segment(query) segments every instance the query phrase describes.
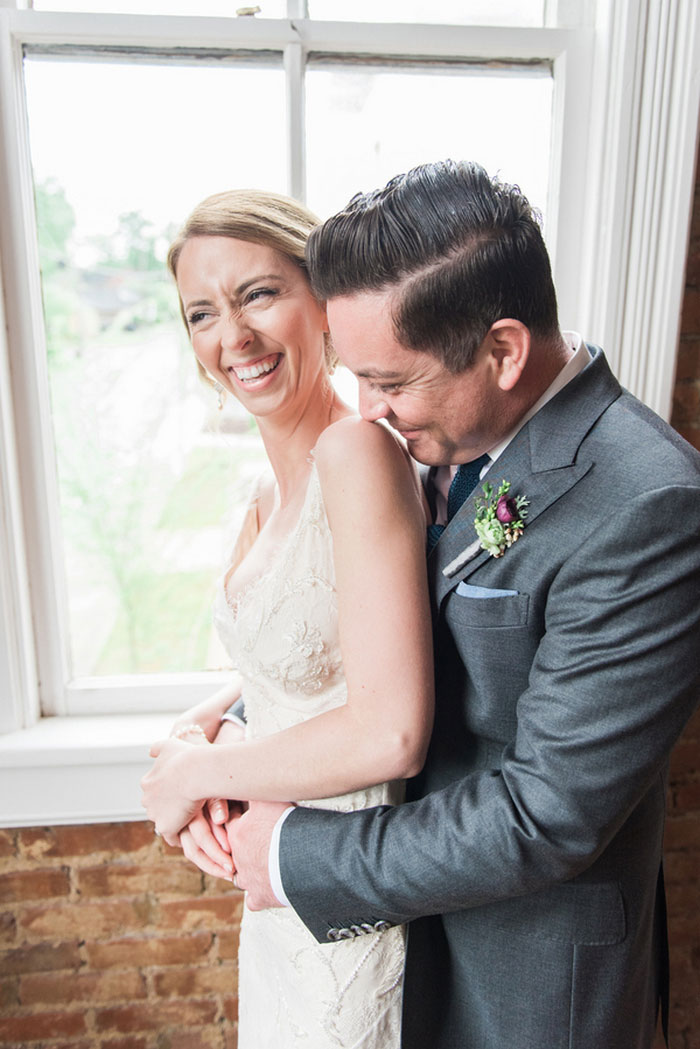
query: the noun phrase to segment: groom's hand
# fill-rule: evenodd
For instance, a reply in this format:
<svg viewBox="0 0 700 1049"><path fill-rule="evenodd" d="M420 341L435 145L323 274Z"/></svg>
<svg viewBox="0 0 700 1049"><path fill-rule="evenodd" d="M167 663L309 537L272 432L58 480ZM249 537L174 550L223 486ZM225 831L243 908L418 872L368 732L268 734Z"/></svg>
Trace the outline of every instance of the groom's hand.
<svg viewBox="0 0 700 1049"><path fill-rule="evenodd" d="M270 882L269 869L270 842L274 828L280 816L289 807L289 803L251 801L247 812L227 825L236 872L235 884L247 893L247 904L251 911L282 906L274 893Z"/></svg>

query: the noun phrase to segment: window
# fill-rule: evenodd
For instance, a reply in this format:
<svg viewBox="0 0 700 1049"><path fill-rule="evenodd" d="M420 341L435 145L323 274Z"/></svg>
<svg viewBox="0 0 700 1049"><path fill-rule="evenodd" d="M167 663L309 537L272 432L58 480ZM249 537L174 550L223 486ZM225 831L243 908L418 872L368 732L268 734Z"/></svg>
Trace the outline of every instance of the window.
<svg viewBox="0 0 700 1049"><path fill-rule="evenodd" d="M210 691L223 657L208 625L211 585L227 545L226 516L242 496L263 455L248 421L230 404L219 414L212 394L199 386L163 259L171 233L198 199L227 186L251 184L298 195L322 216L416 162L448 155L473 157L521 186L543 213L564 323L601 342L624 382L664 415L670 398L697 125L700 12L678 0L513 0L495 5L488 1L260 0L258 13L232 16L229 0L0 0L0 263L5 320L0 335L0 730L32 725L39 715L179 710Z"/></svg>

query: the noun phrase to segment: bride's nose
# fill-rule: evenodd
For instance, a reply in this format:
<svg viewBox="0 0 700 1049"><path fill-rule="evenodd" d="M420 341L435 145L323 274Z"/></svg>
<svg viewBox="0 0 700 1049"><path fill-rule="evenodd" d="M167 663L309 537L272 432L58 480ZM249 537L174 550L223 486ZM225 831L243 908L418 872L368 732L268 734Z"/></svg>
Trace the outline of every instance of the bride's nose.
<svg viewBox="0 0 700 1049"><path fill-rule="evenodd" d="M253 341L254 336L250 326L242 313L233 311L222 320L222 326L221 342L222 348L233 351L240 351Z"/></svg>

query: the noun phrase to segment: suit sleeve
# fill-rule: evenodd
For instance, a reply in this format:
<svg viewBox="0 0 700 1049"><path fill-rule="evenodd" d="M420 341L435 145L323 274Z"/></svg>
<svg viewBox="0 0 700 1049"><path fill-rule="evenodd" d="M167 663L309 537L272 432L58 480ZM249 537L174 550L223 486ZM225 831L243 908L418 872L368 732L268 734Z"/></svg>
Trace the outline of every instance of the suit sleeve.
<svg viewBox="0 0 700 1049"><path fill-rule="evenodd" d="M424 915L447 913L533 892L573 877L587 869L605 849L666 765L672 747L697 703L700 686L700 488L674 486L641 495L602 521L561 566L547 592L543 610L545 626L527 685L517 701L517 727L499 768L474 772L412 804L345 814L298 809L286 821L279 844L282 881L294 908L319 940L326 940L329 928L379 919L399 923Z"/></svg>

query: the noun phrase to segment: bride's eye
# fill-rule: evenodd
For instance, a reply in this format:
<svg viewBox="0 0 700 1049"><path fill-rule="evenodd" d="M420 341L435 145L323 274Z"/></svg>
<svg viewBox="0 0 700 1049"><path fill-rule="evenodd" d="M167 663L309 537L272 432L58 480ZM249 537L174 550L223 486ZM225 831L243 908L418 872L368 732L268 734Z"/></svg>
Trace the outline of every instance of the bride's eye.
<svg viewBox="0 0 700 1049"><path fill-rule="evenodd" d="M278 295L278 290L272 288L262 287L251 290L246 297L245 304L254 304L259 302L270 301Z"/></svg>
<svg viewBox="0 0 700 1049"><path fill-rule="evenodd" d="M188 317L188 323L191 328L195 326L205 318L209 315L204 311L199 310L191 313Z"/></svg>

